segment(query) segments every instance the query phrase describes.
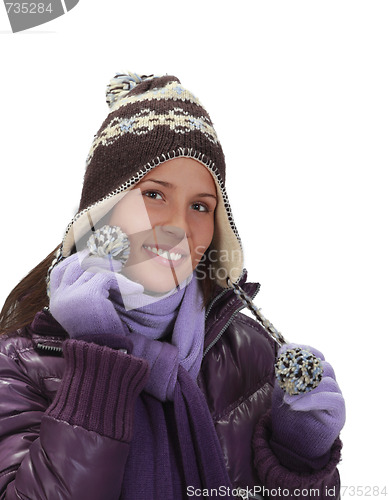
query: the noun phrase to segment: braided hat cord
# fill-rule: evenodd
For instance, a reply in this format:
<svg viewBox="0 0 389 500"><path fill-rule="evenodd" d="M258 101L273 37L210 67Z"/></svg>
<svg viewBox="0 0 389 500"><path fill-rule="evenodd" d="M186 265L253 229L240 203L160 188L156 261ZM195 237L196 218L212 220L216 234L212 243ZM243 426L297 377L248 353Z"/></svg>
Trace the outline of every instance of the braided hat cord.
<svg viewBox="0 0 389 500"><path fill-rule="evenodd" d="M283 336L266 317L262 314L261 309L256 306L251 298L238 284L234 284L230 279L228 281L229 286L233 288L234 292L250 311L259 322L265 329L272 339L280 346L286 344L287 342Z"/></svg>

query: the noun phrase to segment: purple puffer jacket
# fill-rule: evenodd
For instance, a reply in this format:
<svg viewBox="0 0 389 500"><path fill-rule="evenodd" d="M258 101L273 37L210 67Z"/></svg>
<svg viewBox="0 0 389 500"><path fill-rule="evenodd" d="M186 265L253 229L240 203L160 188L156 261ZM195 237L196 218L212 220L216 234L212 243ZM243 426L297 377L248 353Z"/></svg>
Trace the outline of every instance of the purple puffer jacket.
<svg viewBox="0 0 389 500"><path fill-rule="evenodd" d="M80 341L69 341L66 333L45 309L36 315L32 325L16 333L0 337L0 499L60 500L119 500L123 470L131 441L131 429L124 433L118 426L97 422L95 427L86 426L88 415L83 415L78 404L79 378L65 366L63 350L69 344L68 350L78 346ZM242 488L242 497L271 498L284 489L306 490L304 496L308 498L307 490L312 489L312 498L339 498L339 476L336 467L340 459L341 442L337 439L332 449L330 461L324 469L310 473L289 470L282 466L267 443L271 431L270 410L274 373L275 346L257 322L239 312L244 306L232 291L219 289L206 314L206 330L204 356L198 383L206 398L221 445L228 472L234 488ZM115 354L115 368L120 376L104 370L108 364L102 360L95 375L103 380L109 379L111 386L109 400L97 402L105 419L108 408L117 406L118 390L114 390L114 383L123 385L130 372L138 373L139 365L128 368L126 354L107 348L102 348ZM240 284L249 295L255 296L259 288L258 284L244 283L245 276ZM97 345L101 356L107 356ZM116 413L111 419L119 419ZM127 415L119 415L124 421ZM276 498L283 498L282 492ZM61 414L57 408L61 404Z"/></svg>

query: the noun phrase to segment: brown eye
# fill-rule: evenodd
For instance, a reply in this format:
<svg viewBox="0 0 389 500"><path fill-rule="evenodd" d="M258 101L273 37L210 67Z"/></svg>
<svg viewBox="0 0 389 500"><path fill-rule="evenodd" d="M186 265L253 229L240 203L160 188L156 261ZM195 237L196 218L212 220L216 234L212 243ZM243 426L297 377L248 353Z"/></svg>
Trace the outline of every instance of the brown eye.
<svg viewBox="0 0 389 500"><path fill-rule="evenodd" d="M147 191L142 193L143 195L152 199L158 200L156 199L162 199L162 195L159 192L155 191Z"/></svg>
<svg viewBox="0 0 389 500"><path fill-rule="evenodd" d="M194 203L193 205L192 203L192 208L197 211L202 212L209 212L209 207L208 209L207 205L200 203Z"/></svg>

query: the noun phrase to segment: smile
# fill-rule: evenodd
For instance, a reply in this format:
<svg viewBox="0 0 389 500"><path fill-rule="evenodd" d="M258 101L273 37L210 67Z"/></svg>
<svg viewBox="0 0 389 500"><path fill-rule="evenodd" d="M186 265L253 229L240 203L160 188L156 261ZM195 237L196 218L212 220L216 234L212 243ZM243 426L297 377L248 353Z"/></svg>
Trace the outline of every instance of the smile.
<svg viewBox="0 0 389 500"><path fill-rule="evenodd" d="M179 253L170 252L166 250L161 249L161 248L157 249L156 247L151 246L143 245L145 249L146 249L155 254L170 261L177 261L183 258L183 254Z"/></svg>

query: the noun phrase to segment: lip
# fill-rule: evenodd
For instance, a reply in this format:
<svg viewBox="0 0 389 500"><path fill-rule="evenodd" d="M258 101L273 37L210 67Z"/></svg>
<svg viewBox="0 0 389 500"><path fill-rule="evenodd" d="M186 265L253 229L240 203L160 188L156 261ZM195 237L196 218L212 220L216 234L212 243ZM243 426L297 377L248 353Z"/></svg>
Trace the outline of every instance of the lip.
<svg viewBox="0 0 389 500"><path fill-rule="evenodd" d="M163 266L170 268L176 268L186 262L188 257L188 253L182 249L178 247L172 247L169 245L157 244L159 245L143 243L142 247L143 251L147 254L150 259ZM148 248L158 248L158 250L166 251L170 254L179 254L182 256L177 260L169 259L155 253Z"/></svg>

